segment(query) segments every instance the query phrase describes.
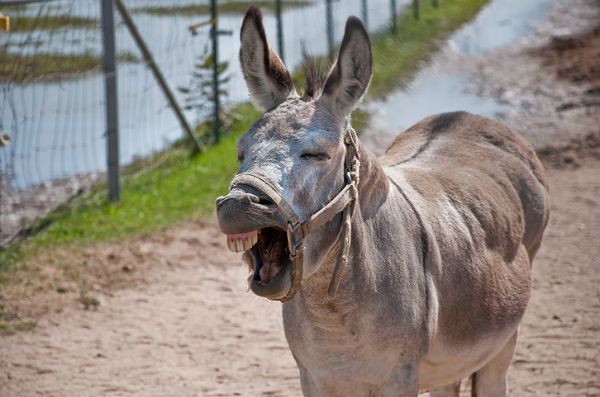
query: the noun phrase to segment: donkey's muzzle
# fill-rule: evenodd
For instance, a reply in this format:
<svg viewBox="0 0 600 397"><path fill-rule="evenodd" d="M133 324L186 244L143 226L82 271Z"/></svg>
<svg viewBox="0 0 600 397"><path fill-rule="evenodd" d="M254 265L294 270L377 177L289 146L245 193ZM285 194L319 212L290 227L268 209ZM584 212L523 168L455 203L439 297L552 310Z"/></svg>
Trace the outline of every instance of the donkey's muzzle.
<svg viewBox="0 0 600 397"><path fill-rule="evenodd" d="M226 196L217 197L216 204L219 226L222 232L226 234L240 234L255 231L265 227L281 225L281 221L277 215L277 207L269 200L253 192L246 191L246 189L234 189Z"/></svg>

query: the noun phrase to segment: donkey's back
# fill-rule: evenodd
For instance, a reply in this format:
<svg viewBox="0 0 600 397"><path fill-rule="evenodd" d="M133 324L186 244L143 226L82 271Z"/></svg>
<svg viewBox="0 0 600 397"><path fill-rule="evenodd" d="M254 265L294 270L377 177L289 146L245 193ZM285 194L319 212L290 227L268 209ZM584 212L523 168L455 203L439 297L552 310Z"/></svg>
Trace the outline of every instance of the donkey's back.
<svg viewBox="0 0 600 397"><path fill-rule="evenodd" d="M517 134L498 122L464 112L454 112L429 117L416 124L397 138L382 158L386 172L397 185L402 187L418 213L428 240L426 269L432 288L430 295L431 317L431 336L429 352L421 367L422 384L444 384L444 380L456 379L462 369L479 367L492 358L511 357L516 339L515 329L522 317L529 297L531 263L539 247L549 215L547 184L542 166L531 146ZM456 356L457 351L470 353Z"/></svg>

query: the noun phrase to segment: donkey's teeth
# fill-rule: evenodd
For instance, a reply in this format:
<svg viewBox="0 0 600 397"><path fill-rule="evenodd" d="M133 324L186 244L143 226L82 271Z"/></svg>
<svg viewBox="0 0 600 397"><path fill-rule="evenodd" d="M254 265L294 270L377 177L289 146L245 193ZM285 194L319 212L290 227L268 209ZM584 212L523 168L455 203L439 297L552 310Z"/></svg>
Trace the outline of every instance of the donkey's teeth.
<svg viewBox="0 0 600 397"><path fill-rule="evenodd" d="M244 250L243 240L241 239L237 239L235 242L236 247L236 251L239 252L243 252Z"/></svg>
<svg viewBox="0 0 600 397"><path fill-rule="evenodd" d="M258 235L257 230L253 232L227 235L227 244L230 251L235 252L243 252L248 250L252 248L258 241Z"/></svg>

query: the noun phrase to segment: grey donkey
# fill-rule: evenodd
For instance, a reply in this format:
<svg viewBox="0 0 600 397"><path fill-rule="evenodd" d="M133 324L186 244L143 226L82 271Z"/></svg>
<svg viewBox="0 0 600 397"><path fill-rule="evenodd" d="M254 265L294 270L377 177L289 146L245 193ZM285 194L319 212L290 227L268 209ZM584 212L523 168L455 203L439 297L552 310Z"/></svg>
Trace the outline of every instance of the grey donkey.
<svg viewBox="0 0 600 397"><path fill-rule="evenodd" d="M429 390L432 396L458 396L461 379L471 377L473 395L489 397L507 395L507 372L515 350L519 325L530 295L532 262L538 250L549 215L548 187L542 166L528 142L500 123L462 111L430 116L400 134L383 156L376 158L359 142L350 124L350 113L368 88L372 72L372 51L367 31L356 17L349 17L337 60L321 85L310 82L303 97L296 92L289 73L267 41L259 9L249 8L241 30L240 64L252 98L265 113L238 142L239 172L235 177L228 195L217 199L217 219L232 251L241 252L251 271L249 288L259 296L282 301L286 339L298 367L303 394L312 397L414 396Z"/></svg>

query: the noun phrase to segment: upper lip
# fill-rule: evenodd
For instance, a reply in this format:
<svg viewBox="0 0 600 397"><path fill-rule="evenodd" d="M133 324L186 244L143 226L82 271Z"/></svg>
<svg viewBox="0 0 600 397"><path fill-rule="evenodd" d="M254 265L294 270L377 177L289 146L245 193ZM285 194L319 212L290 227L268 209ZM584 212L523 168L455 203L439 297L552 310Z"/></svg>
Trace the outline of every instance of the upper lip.
<svg viewBox="0 0 600 397"><path fill-rule="evenodd" d="M217 213L220 229L225 234L244 238L253 236L244 236L244 234L257 232L259 230L266 227L281 227L285 224L285 220L275 204L259 195L236 189L231 191L227 196L219 197L216 201Z"/></svg>

